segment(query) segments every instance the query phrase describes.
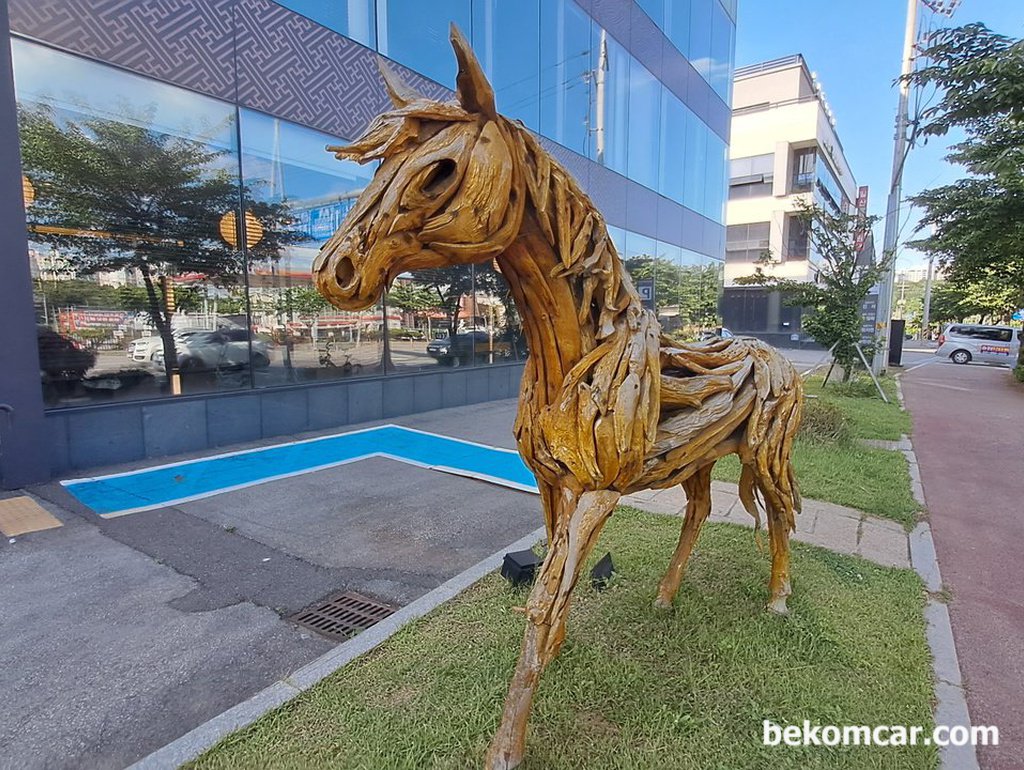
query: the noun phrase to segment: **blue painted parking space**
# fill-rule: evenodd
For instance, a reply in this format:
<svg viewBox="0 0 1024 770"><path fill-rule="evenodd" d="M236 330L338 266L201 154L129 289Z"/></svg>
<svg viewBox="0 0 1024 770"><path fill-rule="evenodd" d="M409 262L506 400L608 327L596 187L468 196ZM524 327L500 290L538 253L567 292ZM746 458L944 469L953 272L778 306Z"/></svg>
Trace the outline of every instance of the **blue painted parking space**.
<svg viewBox="0 0 1024 770"><path fill-rule="evenodd" d="M111 475L66 480L61 483L73 496L101 516L109 518L195 500L270 481L313 472L373 457L385 457L416 466L469 477L527 492L537 492L535 479L516 451L476 443L394 425L385 426L155 466Z"/></svg>

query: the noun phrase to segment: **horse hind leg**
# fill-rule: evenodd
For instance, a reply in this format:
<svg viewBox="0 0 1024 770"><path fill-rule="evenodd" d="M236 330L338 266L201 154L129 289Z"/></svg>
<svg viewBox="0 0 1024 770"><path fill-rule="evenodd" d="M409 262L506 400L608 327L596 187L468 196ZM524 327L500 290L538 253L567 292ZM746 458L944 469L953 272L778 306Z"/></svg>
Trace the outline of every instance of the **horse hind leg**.
<svg viewBox="0 0 1024 770"><path fill-rule="evenodd" d="M565 491L559 499L548 551L528 600L526 609L527 621L520 655L506 699L500 725L488 749L485 766L489 770L511 770L522 762L525 751L526 728L535 692L542 672L558 653L564 639L570 596L585 562L596 543L600 532L619 499L619 493L604 490L584 493L578 497Z"/></svg>
<svg viewBox="0 0 1024 770"><path fill-rule="evenodd" d="M791 593L790 570L790 521L783 508L774 504L769 504L767 513L772 564L769 586L769 601L767 605L768 610L777 614L788 614L787 598Z"/></svg>
<svg viewBox="0 0 1024 770"><path fill-rule="evenodd" d="M684 576L688 561L702 525L711 512L711 464L701 468L682 484L687 496L687 504L678 544L667 569L659 585L658 594L654 603L656 608L665 609L670 608Z"/></svg>

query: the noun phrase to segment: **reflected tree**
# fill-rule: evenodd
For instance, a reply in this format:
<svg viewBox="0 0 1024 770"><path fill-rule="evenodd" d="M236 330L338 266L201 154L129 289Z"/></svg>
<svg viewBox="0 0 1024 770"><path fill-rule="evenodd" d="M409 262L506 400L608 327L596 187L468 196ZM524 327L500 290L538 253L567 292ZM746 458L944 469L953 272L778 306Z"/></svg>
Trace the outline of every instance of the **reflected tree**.
<svg viewBox="0 0 1024 770"><path fill-rule="evenodd" d="M46 107L22 108L18 117L24 171L36 191L29 213L30 238L56 247L73 276L86 276L104 272L125 270L137 272L144 288L144 309L162 339L166 373L170 376L178 360L171 331L173 278L186 273L197 274L218 285L238 284L246 267L242 252L226 242L219 229L225 213L238 210L240 200L250 197L239 185L230 153L201 142L148 129L152 115L134 116L129 122L105 119L65 120ZM285 204L247 201L246 208L262 225L261 239L249 251L250 259L276 260L284 246L301 238L292 228Z"/></svg>

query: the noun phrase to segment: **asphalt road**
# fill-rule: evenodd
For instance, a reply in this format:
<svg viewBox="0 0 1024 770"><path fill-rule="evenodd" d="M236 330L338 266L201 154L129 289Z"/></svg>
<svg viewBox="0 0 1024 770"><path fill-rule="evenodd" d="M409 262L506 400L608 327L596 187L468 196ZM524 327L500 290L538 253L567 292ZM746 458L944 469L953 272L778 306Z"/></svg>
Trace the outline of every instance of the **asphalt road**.
<svg viewBox="0 0 1024 770"><path fill-rule="evenodd" d="M1007 368L936 361L908 372L903 380L905 397L914 421L914 441L943 580L952 593L950 609L955 640L966 685L972 723L999 727L1000 747L978 748L981 767L1002 770L1021 768L1024 749L1024 559L1020 554L1024 540L1024 518L1021 514L1024 457L1024 387L1014 382Z"/></svg>

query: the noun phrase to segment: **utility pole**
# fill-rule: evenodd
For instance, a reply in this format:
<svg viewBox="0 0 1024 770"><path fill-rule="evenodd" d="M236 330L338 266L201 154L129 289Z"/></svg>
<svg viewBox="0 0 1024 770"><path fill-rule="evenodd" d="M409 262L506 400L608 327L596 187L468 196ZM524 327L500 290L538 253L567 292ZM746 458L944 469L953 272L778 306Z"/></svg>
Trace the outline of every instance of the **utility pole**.
<svg viewBox="0 0 1024 770"><path fill-rule="evenodd" d="M891 179L885 222L882 256L892 260L880 284L877 321L881 324L881 343L876 349L871 367L876 375L885 371L887 365L891 331L890 326L895 274L895 254L898 237L903 167L907 152L907 137L909 94L910 85L907 78L913 72L918 0L908 0L902 64Z"/></svg>

